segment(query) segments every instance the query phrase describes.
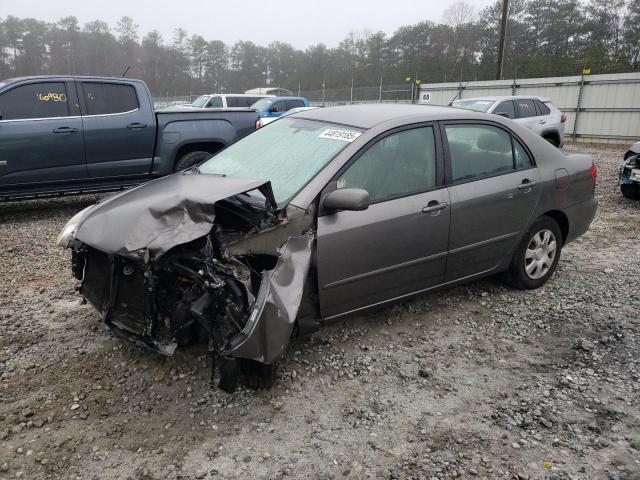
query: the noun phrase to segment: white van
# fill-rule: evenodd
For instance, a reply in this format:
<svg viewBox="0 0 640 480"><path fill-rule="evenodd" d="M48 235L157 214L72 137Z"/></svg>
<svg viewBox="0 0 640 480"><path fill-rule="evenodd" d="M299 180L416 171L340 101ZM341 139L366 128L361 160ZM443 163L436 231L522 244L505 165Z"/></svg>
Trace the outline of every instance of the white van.
<svg viewBox="0 0 640 480"><path fill-rule="evenodd" d="M248 108L256 102L261 99L269 97L274 97L274 95L262 95L240 94L207 94L199 97L193 102L191 103L190 107L195 108Z"/></svg>

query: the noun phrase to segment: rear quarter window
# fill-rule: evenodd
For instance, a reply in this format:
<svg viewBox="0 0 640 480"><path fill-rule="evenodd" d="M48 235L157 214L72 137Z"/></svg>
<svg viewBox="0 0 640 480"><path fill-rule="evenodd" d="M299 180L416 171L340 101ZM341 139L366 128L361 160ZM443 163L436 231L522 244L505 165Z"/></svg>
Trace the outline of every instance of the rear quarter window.
<svg viewBox="0 0 640 480"><path fill-rule="evenodd" d="M0 112L3 120L49 118L69 116L69 111L67 94L64 82L47 82L45 83L37 83L19 86L8 91L0 95Z"/></svg>
<svg viewBox="0 0 640 480"><path fill-rule="evenodd" d="M89 82L82 82L82 88L84 101L88 115L96 115L120 113L128 112L139 109L139 104L134 86L124 84Z"/></svg>
<svg viewBox="0 0 640 480"><path fill-rule="evenodd" d="M540 113L540 115L549 115L551 112L549 108L546 104L539 100L536 100L535 102L538 109Z"/></svg>

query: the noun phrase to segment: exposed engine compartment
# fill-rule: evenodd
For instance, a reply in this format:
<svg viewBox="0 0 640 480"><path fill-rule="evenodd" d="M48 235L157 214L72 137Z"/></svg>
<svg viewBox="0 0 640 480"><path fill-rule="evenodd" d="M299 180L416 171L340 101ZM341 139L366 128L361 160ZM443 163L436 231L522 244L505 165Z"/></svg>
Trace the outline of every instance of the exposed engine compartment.
<svg viewBox="0 0 640 480"><path fill-rule="evenodd" d="M154 255L145 249L125 252L105 251L78 240L74 240L72 257L73 273L80 282L79 291L101 314L104 321L117 335L165 355L172 355L178 347L194 343L206 343L212 356L212 378L215 371L216 360L231 363L233 367L222 368L221 386L228 391L235 388L237 370L272 371L271 366L288 342L300 306L311 259L311 234L306 222L289 222L286 212L277 210L269 198L270 189L263 186L250 194L245 192L214 202L209 233L184 243L170 246L165 239L166 252ZM283 280L283 288L290 288L292 280L298 285L294 295L277 293L279 279ZM303 226L308 232L299 237L289 237L291 226L298 234ZM275 333L273 342L264 340L266 327ZM285 234L288 239L282 244L272 244L281 241ZM110 245L118 245L111 237ZM254 238L265 236L256 243ZM173 218L181 218L172 211ZM281 302L289 296L291 301Z"/></svg>

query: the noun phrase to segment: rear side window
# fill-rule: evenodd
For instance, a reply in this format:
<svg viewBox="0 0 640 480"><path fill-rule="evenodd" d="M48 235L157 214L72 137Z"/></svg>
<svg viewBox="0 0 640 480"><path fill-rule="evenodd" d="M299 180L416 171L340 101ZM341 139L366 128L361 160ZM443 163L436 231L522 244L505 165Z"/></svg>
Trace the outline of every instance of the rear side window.
<svg viewBox="0 0 640 480"><path fill-rule="evenodd" d="M351 165L338 181L338 188L353 187L362 188L368 191L371 201L378 201L417 193L435 187L436 183L436 154L433 127L421 127L392 134L380 140L371 147Z"/></svg>
<svg viewBox="0 0 640 480"><path fill-rule="evenodd" d="M64 82L49 82L44 83L29 84L17 87L0 95L0 112L3 120L26 119L51 118L69 116L68 99Z"/></svg>
<svg viewBox="0 0 640 480"><path fill-rule="evenodd" d="M230 97L226 97L228 107L241 108L248 108L255 103L259 99L255 97Z"/></svg>
<svg viewBox="0 0 640 480"><path fill-rule="evenodd" d="M446 125L445 129L450 152L452 181L455 182L504 173L514 170L514 164L511 140L511 135L502 129L488 125Z"/></svg>
<svg viewBox="0 0 640 480"><path fill-rule="evenodd" d="M139 108L137 97L134 87L130 85L110 83L86 82L82 82L82 88L87 111L87 115L96 115L122 113L132 111Z"/></svg>
<svg viewBox="0 0 640 480"><path fill-rule="evenodd" d="M517 106L518 112L518 118L524 118L537 116L535 106L533 100L527 99L516 99L515 101Z"/></svg>
<svg viewBox="0 0 640 480"><path fill-rule="evenodd" d="M493 111L494 114L501 114L506 116L511 119L513 119L516 117L514 104L512 100L508 100L500 103Z"/></svg>
<svg viewBox="0 0 640 480"><path fill-rule="evenodd" d="M551 113L549 108L546 104L541 101L535 99L535 103L540 113L540 115L548 115Z"/></svg>
<svg viewBox="0 0 640 480"><path fill-rule="evenodd" d="M289 100L286 102L287 108L287 110L289 110L293 108L303 107L305 106L303 101L301 100Z"/></svg>

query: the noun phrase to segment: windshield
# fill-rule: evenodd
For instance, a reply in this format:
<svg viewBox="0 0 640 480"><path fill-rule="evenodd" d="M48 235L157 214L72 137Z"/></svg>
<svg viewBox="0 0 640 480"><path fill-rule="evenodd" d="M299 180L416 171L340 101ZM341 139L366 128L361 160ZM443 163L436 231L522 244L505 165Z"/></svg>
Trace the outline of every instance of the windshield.
<svg viewBox="0 0 640 480"><path fill-rule="evenodd" d="M452 106L456 108L460 108L470 110L481 112L485 112L496 102L493 100L459 100L453 102Z"/></svg>
<svg viewBox="0 0 640 480"><path fill-rule="evenodd" d="M263 110L268 107L273 101L272 99L268 99L264 98L254 103L250 108L256 110Z"/></svg>
<svg viewBox="0 0 640 480"><path fill-rule="evenodd" d="M269 180L277 202L280 207L295 194L344 148L362 132L358 129L314 121L292 118L284 118L266 127L262 128L220 152L201 165L199 169L200 173Z"/></svg>
<svg viewBox="0 0 640 480"><path fill-rule="evenodd" d="M192 102L191 106L199 108L203 108L209 99L211 97L208 95L203 95L199 97L193 102Z"/></svg>

